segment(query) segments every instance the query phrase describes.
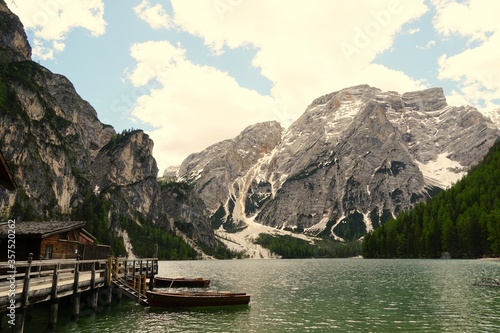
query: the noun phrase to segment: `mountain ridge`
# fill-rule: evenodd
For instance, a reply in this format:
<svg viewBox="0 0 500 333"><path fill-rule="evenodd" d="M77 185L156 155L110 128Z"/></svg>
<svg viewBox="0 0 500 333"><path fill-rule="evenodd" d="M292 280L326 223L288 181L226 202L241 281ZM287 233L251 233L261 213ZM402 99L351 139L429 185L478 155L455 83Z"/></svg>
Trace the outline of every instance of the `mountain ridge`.
<svg viewBox="0 0 500 333"><path fill-rule="evenodd" d="M246 221L256 222L279 229L289 229L316 235L330 235L340 240L357 238L417 203L432 197L435 193L460 179L470 167L480 160L499 135L498 128L474 108L448 106L442 88L434 88L401 94L394 92L385 92L367 85L358 85L318 97L307 108L300 118L283 132L280 140L247 170L254 169L254 173L241 172L220 181L219 187L245 189L216 197L199 183L198 179L211 177L212 171L208 164L191 165L189 170L181 166L179 175L182 179L195 182L194 188L220 222L218 228L239 226L235 230L245 228ZM210 155L208 151L201 151L199 155ZM195 177L191 170L198 171ZM232 167L227 159L228 168ZM244 188L239 184L248 184Z"/></svg>

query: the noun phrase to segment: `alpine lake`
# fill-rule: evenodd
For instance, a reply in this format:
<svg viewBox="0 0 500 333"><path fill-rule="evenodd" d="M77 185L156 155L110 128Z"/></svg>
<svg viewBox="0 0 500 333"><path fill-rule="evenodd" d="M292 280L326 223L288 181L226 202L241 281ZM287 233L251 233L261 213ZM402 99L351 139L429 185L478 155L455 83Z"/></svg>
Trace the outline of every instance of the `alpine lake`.
<svg viewBox="0 0 500 333"><path fill-rule="evenodd" d="M268 260L246 259L248 260L164 261L159 262L159 275L173 277L202 277L211 279L209 290L246 292L252 294L249 306L222 308L163 309L143 307L124 297L120 302L115 300L107 307L99 306L95 314L85 308L83 301L79 323L71 323L68 307L60 306L57 332L248 332L454 332L500 332L500 287L477 286L476 282L486 279L500 278L500 261L490 260L413 260L322 259ZM25 332L44 332L47 326L48 307L38 306L33 309L33 318L25 327ZM4 317L2 328L7 327Z"/></svg>

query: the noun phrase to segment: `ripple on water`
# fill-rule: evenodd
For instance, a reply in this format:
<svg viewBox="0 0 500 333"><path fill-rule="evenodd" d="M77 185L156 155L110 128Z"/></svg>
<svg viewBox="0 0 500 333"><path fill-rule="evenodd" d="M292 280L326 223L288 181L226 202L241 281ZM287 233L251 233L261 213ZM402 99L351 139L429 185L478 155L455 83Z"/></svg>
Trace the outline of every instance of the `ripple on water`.
<svg viewBox="0 0 500 333"><path fill-rule="evenodd" d="M456 261L424 260L365 260L333 259L329 260L251 260L227 261L160 262L160 274L165 276L208 277L212 282L208 290L225 290L249 292L252 296L250 305L241 309L191 310L174 311L148 309L125 300L94 316L81 318L79 324L71 326L61 318L69 317L60 313L60 332L241 332L273 333L278 332L500 332L500 288L473 287L471 283L485 277L500 276L500 263L470 260ZM46 320L37 326L31 324L25 332L39 332L46 329Z"/></svg>

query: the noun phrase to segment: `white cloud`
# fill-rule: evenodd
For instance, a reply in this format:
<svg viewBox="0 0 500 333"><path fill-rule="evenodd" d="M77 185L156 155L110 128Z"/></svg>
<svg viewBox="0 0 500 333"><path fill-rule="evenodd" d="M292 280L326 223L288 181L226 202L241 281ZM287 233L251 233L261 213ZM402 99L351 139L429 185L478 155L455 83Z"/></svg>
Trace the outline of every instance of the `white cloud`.
<svg viewBox="0 0 500 333"><path fill-rule="evenodd" d="M494 101L500 99L500 69L497 62L500 57L500 22L496 15L500 10L500 2L491 2L472 0L465 3L459 3L439 1L436 2L438 14L434 21L434 28L444 36L461 36L469 38L469 42L476 42L474 46L470 46L460 53L452 55L443 55L439 60L439 79L450 80L457 82L460 89L456 94L460 94L467 103L479 107L483 112L499 106Z"/></svg>
<svg viewBox="0 0 500 333"><path fill-rule="evenodd" d="M421 31L420 30L419 28L413 28L411 29L410 29L406 32L410 35L413 35Z"/></svg>
<svg viewBox="0 0 500 333"><path fill-rule="evenodd" d="M152 80L157 80L159 87L138 98L131 115L157 128L149 133L155 143L155 155L161 174L167 166L179 164L189 153L200 151L209 145L235 136L247 126L254 123L278 118L276 102L272 98L261 95L254 91L240 87L231 76L212 67L195 65L185 58L185 50L171 45L168 41L156 42L151 41L131 46L131 55L137 62L137 66L130 74L130 80L137 86L145 85Z"/></svg>
<svg viewBox="0 0 500 333"><path fill-rule="evenodd" d="M148 0L143 0L140 4L135 7L134 8L135 13L143 20L149 24L151 28L155 29L166 28L170 28L170 18L164 8L159 4L151 6Z"/></svg>
<svg viewBox="0 0 500 333"><path fill-rule="evenodd" d="M33 42L33 57L41 59L54 59L54 53L63 51L65 46L64 42L68 34L72 29L79 28L83 28L91 32L92 36L98 36L104 34L106 25L103 17L104 7L102 0L53 0L49 1L27 0L17 1L9 8L19 16L25 28L34 32L35 39Z"/></svg>
<svg viewBox="0 0 500 333"><path fill-rule="evenodd" d="M445 36L449 36L456 34L469 37L471 41L476 40L487 40L487 32L493 32L497 31L500 24L498 18L498 13L500 10L500 2L496 1L472 0L462 3L439 0L433 0L437 10L437 15L434 21L434 26L436 30Z"/></svg>
<svg viewBox="0 0 500 333"><path fill-rule="evenodd" d="M147 82L154 77L162 83L161 89L139 99L134 115L145 121L161 123L162 127L151 134L163 138L162 142L155 140L157 146L155 156L159 161L165 155L187 156L186 152L194 152L191 142L195 141L201 149L212 143L212 130L231 138L246 126L268 118L296 119L313 99L321 95L350 86L366 83L384 90L393 90L403 92L425 88L425 82L416 80L399 71L372 63L376 56L392 47L395 35L400 32L404 24L421 16L427 9L422 0L401 1L387 0L338 2L326 0L304 2L281 0L270 1L206 0L202 1L172 0L173 13L171 19L172 27L200 37L215 55L227 48L251 47L258 50L251 64L260 69L262 75L272 82L271 96L267 97L240 87L228 74L219 72L209 67L196 66L189 62L183 50L172 45L164 46L168 64L160 63L160 52L142 55L138 59L138 66L130 78L135 82ZM189 131L178 132L174 127L190 121L202 120L206 123ZM207 107L213 114L227 124L218 123L214 128L206 128L210 122L205 113ZM197 139L199 130L203 132L210 140ZM155 76L158 66L166 69ZM284 126L290 125L286 120Z"/></svg>
<svg viewBox="0 0 500 333"><path fill-rule="evenodd" d="M217 1L218 7L210 0L196 2L197 10L193 10L192 2L184 0L173 0L174 18L179 27L204 39L206 44L216 51L225 45L234 48L250 44L259 49L252 64L261 69L261 73L273 83L272 96L281 103L292 118L297 118L311 101L320 95L351 85L370 83L383 89L404 90L411 87L402 85L400 81L391 82L384 76L368 76L378 71L370 70L371 63L376 56L392 46L395 34L399 32L403 24L422 15L427 9L421 1L390 1L385 0L366 2L357 1L341 2L316 0L307 3L295 1ZM403 80L406 84L412 80ZM411 89L416 86L412 82Z"/></svg>

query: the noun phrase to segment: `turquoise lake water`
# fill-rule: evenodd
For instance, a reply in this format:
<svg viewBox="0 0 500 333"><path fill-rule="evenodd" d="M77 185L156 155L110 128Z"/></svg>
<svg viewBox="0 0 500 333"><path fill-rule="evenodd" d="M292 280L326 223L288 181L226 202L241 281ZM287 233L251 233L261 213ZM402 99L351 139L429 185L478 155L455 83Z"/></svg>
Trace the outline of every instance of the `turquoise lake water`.
<svg viewBox="0 0 500 333"><path fill-rule="evenodd" d="M474 287L474 282L487 278L500 278L500 261L472 260L376 260L354 259L255 260L222 261L162 261L159 265L159 276L203 277L212 279L210 290L247 292L252 295L249 306L230 308L171 310L146 308L126 299L107 307L100 306L96 314L90 314L83 301L82 316L77 324L68 322L69 315L67 307L60 309L58 332L274 332L500 332L500 287ZM47 325L48 308L36 307L32 322L26 325L25 332L43 332Z"/></svg>

